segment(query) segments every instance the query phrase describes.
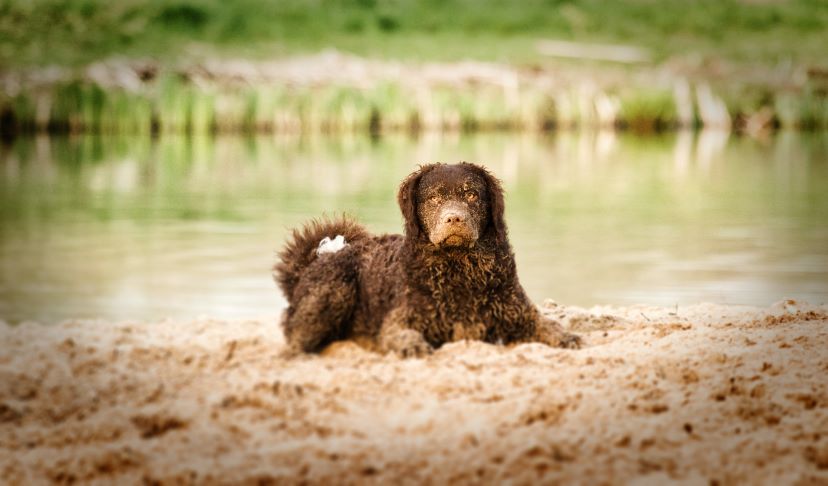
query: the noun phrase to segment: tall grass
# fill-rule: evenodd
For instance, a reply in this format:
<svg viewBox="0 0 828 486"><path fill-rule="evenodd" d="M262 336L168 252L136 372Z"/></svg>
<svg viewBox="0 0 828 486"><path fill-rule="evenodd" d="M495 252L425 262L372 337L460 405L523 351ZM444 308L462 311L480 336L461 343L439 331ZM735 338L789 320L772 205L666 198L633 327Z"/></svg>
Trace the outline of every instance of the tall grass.
<svg viewBox="0 0 828 486"><path fill-rule="evenodd" d="M802 93L783 92L776 98L774 106L780 123L783 127L805 129L828 128L828 98L824 95L820 96L813 91L807 90Z"/></svg>
<svg viewBox="0 0 828 486"><path fill-rule="evenodd" d="M679 124L676 102L672 91L657 89L644 90L640 89L624 93L620 98L620 108L618 116L618 123L622 126L640 132L655 131L675 127Z"/></svg>
<svg viewBox="0 0 828 486"><path fill-rule="evenodd" d="M36 131L141 134L154 132L204 135L216 132L378 132L432 130L462 131L507 129L540 130L552 128L599 127L649 132L707 123L703 118L692 114L679 115L679 100L673 90L629 87L614 92L573 88L554 91L534 86L503 87L490 85L436 86L408 86L400 83L384 82L370 88L342 85L306 87L233 85L227 86L196 84L178 76L162 76L137 91L118 88L104 89L88 81L73 81L0 99L0 131L7 134ZM776 93L747 91L727 92L721 95L737 130L755 117L769 120L771 125L804 129L828 128L828 96L814 89Z"/></svg>

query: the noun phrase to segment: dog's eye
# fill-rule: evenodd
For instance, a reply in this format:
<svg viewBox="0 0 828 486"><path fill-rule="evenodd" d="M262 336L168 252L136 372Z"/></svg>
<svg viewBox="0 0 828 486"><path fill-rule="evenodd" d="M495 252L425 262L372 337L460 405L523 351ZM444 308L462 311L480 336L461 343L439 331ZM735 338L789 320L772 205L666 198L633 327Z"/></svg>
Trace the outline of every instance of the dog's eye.
<svg viewBox="0 0 828 486"><path fill-rule="evenodd" d="M478 197L477 193L473 191L467 191L465 194L465 199L466 197L467 201L472 202L477 201Z"/></svg>
<svg viewBox="0 0 828 486"><path fill-rule="evenodd" d="M428 200L432 203L439 203L441 198L440 197L439 195L433 195L428 198Z"/></svg>

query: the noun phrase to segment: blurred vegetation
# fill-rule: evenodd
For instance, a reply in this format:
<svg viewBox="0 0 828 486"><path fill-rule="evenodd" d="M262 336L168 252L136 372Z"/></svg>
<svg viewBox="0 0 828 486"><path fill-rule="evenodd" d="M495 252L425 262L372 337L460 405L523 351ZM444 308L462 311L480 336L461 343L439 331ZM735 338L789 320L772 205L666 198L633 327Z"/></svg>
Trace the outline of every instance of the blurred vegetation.
<svg viewBox="0 0 828 486"><path fill-rule="evenodd" d="M464 58L530 63L540 58L533 45L538 38L548 38L631 44L652 48L656 61L689 54L751 62L775 63L779 61L808 62L824 61L828 18L828 3L823 0L760 1L736 0L639 0L608 2L601 0L528 0L517 3L500 0L342 0L320 1L294 0L1 0L0 5L0 63L6 67L49 64L77 65L112 56L177 58L180 54L209 56L219 53L253 57L315 52L331 46L360 55L400 59L454 60Z"/></svg>
<svg viewBox="0 0 828 486"><path fill-rule="evenodd" d="M333 84L313 86L250 85L200 85L167 73L135 90L113 87L103 88L89 80L71 80L8 96L0 93L0 133L7 136L31 132L130 134L173 133L200 135L219 133L339 133L360 132L377 133L435 131L516 130L540 131L558 128L614 128L642 133L703 126L727 126L752 134L777 128L813 130L828 128L828 96L808 83L804 89L771 92L766 89L722 90L722 97L706 101L697 85L683 98L672 90L653 86L626 86L590 91L567 86L552 90L537 86L522 86L514 92L490 85L428 86L426 90L388 81L368 88ZM705 113L704 104L721 104L721 118Z"/></svg>
<svg viewBox="0 0 828 486"><path fill-rule="evenodd" d="M777 127L813 129L828 128L828 2L821 0L713 0L677 1L529 0L517 3L500 0L393 1L359 0L234 0L0 0L0 133L9 134L32 131L128 133L173 132L177 133L418 130L545 129L554 127L609 126L643 132L691 126L729 126L752 133ZM536 45L543 39L640 47L651 60L626 64L544 57ZM257 61L315 53L328 48L359 55L338 66L319 59L295 69L308 79L262 76ZM479 66L479 73L463 78L467 63L439 64L443 79L419 75L416 62L390 77L365 58L411 61L454 61L470 59L503 63ZM229 74L211 68L230 60L243 60L244 67ZM362 73L361 80L338 75L341 69ZM95 73L106 72L112 79L102 81Z"/></svg>

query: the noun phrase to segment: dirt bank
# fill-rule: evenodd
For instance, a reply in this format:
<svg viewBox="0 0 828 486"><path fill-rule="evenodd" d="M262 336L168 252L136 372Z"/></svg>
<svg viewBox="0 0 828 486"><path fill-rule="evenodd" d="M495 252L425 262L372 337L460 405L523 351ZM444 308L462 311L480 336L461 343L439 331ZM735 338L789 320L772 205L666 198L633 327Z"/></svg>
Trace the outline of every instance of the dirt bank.
<svg viewBox="0 0 828 486"><path fill-rule="evenodd" d="M284 344L274 318L234 322L207 320L148 323L69 322L50 327L28 324L15 327L0 325L0 477L10 484L35 484L39 482L164 483L423 482L493 482L511 478L519 483L564 481L574 483L662 482L673 478L696 484L762 483L771 484L826 484L828 475L828 307L789 302L762 309L705 305L674 309L644 307L580 309L547 304L548 311L585 336L589 347L575 352L531 344L508 348L467 341L446 346L425 360L406 360L372 354L350 343L336 344L322 355L286 361L278 356Z"/></svg>

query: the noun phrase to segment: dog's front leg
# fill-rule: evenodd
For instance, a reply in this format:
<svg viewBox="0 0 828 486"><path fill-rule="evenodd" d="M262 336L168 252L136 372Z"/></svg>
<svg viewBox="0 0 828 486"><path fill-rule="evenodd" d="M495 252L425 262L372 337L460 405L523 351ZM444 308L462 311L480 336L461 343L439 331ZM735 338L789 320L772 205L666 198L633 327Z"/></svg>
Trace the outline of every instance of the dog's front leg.
<svg viewBox="0 0 828 486"><path fill-rule="evenodd" d="M399 356L404 358L413 357L421 357L430 354L433 350L432 346L426 341L421 333L407 326L407 314L404 307L399 307L392 310L384 319L380 331L378 339L378 343L382 351L387 352L393 352Z"/></svg>
<svg viewBox="0 0 828 486"><path fill-rule="evenodd" d="M582 344L582 340L579 336L569 333L556 321L542 315L538 309L528 298L522 288L518 288L506 293L507 298L493 302L491 309L495 322L487 339L491 342L501 341L505 343L540 342L550 346L573 349L580 348Z"/></svg>

